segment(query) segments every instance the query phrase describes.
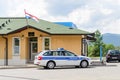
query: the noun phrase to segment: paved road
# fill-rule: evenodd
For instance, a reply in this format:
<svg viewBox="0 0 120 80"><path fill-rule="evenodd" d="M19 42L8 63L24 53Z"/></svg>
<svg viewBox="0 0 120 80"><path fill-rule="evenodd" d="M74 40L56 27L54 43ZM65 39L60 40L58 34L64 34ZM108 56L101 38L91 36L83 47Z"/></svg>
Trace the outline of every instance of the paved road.
<svg viewBox="0 0 120 80"><path fill-rule="evenodd" d="M1 69L0 72L0 80L120 80L120 63L108 63L107 66L91 66L88 68L82 69L84 68L71 68L73 67L67 68L59 68L51 70L41 69L43 68L39 69L33 68L15 69Z"/></svg>

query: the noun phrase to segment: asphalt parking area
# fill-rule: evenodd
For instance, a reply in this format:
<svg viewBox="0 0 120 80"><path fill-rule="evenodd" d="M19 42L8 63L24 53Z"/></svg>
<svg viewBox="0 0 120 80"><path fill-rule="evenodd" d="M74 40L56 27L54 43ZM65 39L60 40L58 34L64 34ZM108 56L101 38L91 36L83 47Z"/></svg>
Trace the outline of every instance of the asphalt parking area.
<svg viewBox="0 0 120 80"><path fill-rule="evenodd" d="M105 66L90 66L87 68L82 68L66 67L58 67L54 69L49 69L51 70L47 69L39 68L40 69L34 68L30 68L14 69L1 69L0 72L0 80L9 80L7 79L12 80L120 80L119 72L120 70L120 63L116 62L110 62L112 63L107 63L107 65Z"/></svg>

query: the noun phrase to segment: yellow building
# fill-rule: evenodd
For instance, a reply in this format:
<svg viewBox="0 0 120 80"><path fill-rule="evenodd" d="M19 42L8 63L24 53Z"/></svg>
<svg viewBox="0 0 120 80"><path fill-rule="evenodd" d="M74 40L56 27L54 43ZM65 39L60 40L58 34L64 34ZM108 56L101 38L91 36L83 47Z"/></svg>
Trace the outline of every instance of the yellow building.
<svg viewBox="0 0 120 80"><path fill-rule="evenodd" d="M74 28L69 28L61 25L55 24L54 23L39 19L39 23L38 23L30 19L29 18L28 23L26 23L26 19L21 17L7 17L5 18L0 18L0 65L24 65L28 63L29 62L34 60L34 56L39 52L43 50L47 50L51 49L54 50L58 48L63 48L67 50L69 50L79 55L86 53L85 51L87 51L85 47L85 43L83 43L86 38L87 35L91 35L93 33L91 33Z"/></svg>

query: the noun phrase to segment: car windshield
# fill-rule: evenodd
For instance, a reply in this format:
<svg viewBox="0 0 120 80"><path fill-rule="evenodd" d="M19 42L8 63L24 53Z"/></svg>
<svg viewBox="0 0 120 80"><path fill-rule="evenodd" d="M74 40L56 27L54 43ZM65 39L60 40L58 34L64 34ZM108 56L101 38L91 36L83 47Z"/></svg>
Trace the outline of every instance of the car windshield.
<svg viewBox="0 0 120 80"><path fill-rule="evenodd" d="M117 50L111 50L110 53L111 54L115 55L116 54L120 54L120 52Z"/></svg>

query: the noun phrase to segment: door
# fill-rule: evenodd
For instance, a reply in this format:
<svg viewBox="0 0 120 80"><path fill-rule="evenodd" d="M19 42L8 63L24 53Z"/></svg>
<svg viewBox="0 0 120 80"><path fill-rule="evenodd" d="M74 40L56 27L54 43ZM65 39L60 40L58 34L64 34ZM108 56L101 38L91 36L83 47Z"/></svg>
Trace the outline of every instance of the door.
<svg viewBox="0 0 120 80"><path fill-rule="evenodd" d="M38 51L38 46L37 42L31 42L31 60L34 60L34 58Z"/></svg>
<svg viewBox="0 0 120 80"><path fill-rule="evenodd" d="M67 61L67 65L79 65L80 61L78 56L77 56L73 53L68 51L64 51L66 58Z"/></svg>

